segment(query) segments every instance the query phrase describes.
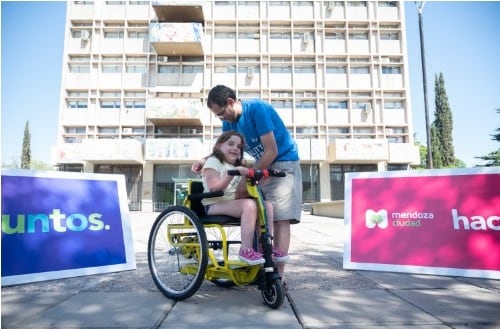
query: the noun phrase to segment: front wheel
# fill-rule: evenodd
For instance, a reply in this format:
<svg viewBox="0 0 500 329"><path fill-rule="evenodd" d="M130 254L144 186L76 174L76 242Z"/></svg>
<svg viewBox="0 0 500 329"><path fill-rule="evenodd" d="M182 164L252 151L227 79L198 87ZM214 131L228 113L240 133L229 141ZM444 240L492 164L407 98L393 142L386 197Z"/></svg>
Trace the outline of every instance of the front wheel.
<svg viewBox="0 0 500 329"><path fill-rule="evenodd" d="M180 206L170 206L158 216L151 229L148 242L148 258L149 268L154 282L158 289L167 297L174 300L183 300L193 295L200 287L204 279L207 268L208 258L208 252L207 241L204 229L197 215L188 208Z"/></svg>
<svg viewBox="0 0 500 329"><path fill-rule="evenodd" d="M275 279L270 287L261 291L264 302L266 305L273 309L279 308L283 304L285 292L284 294L284 288L281 279Z"/></svg>

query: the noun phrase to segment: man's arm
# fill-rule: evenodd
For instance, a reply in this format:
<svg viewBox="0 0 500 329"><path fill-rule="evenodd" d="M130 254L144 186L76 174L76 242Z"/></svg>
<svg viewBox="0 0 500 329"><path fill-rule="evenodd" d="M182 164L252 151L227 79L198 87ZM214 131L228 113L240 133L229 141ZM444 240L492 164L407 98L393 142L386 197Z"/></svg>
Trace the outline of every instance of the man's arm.
<svg viewBox="0 0 500 329"><path fill-rule="evenodd" d="M276 158L278 154L278 149L273 130L259 137L264 149L263 155L254 165L254 169L265 169L269 168Z"/></svg>

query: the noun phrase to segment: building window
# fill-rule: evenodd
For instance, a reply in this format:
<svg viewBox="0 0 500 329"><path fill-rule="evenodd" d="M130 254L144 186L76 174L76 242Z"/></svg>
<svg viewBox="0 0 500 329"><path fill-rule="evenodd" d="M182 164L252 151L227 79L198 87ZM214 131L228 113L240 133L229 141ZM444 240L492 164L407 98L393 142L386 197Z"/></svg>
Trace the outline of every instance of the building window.
<svg viewBox="0 0 500 329"><path fill-rule="evenodd" d="M298 66L300 67L295 67L294 72L297 73L310 73L314 74L315 72L315 67L313 66Z"/></svg>
<svg viewBox="0 0 500 329"><path fill-rule="evenodd" d="M350 172L377 172L377 164L356 164L350 165L346 164L342 165L336 164L332 164L330 167L330 182L331 200L344 200L345 173Z"/></svg>
<svg viewBox="0 0 500 329"><path fill-rule="evenodd" d="M127 65L126 68L126 72L129 73L147 73L147 66L145 65Z"/></svg>
<svg viewBox="0 0 500 329"><path fill-rule="evenodd" d="M337 139L346 139L350 138L349 128L332 128L330 129L329 130L329 136L328 138L329 144Z"/></svg>
<svg viewBox="0 0 500 329"><path fill-rule="evenodd" d="M380 35L380 39L383 40L399 40L399 32L381 32Z"/></svg>
<svg viewBox="0 0 500 329"><path fill-rule="evenodd" d="M182 68L182 73L203 73L203 66L201 65L183 65Z"/></svg>
<svg viewBox="0 0 500 329"><path fill-rule="evenodd" d="M299 109L315 109L316 107L316 102L314 101L300 101L300 100L296 102L296 108Z"/></svg>
<svg viewBox="0 0 500 329"><path fill-rule="evenodd" d="M384 109L402 109L403 107L403 102L401 101L384 101Z"/></svg>
<svg viewBox="0 0 500 329"><path fill-rule="evenodd" d="M85 64L87 65L81 64L69 64L69 72L72 73L89 73L90 71L90 64Z"/></svg>
<svg viewBox="0 0 500 329"><path fill-rule="evenodd" d="M102 72L105 73L121 73L122 71L122 65L110 64L103 64L102 67Z"/></svg>
<svg viewBox="0 0 500 329"><path fill-rule="evenodd" d="M350 69L350 73L353 74L370 74L370 70L369 66L363 66L359 67L351 67Z"/></svg>
<svg viewBox="0 0 500 329"><path fill-rule="evenodd" d="M134 108L145 108L145 101L141 101L138 100L134 101L125 101L125 106L127 109Z"/></svg>
<svg viewBox="0 0 500 329"><path fill-rule="evenodd" d="M366 1L348 1L347 4L347 6L352 7L367 7Z"/></svg>
<svg viewBox="0 0 500 329"><path fill-rule="evenodd" d="M109 39L123 39L124 37L124 32L122 31L105 31L104 34L104 38Z"/></svg>
<svg viewBox="0 0 500 329"><path fill-rule="evenodd" d="M368 32L353 32L349 33L349 39L352 40L368 40Z"/></svg>
<svg viewBox="0 0 500 329"><path fill-rule="evenodd" d="M142 31L129 31L128 33L128 37L132 39L148 39L148 32Z"/></svg>
<svg viewBox="0 0 500 329"><path fill-rule="evenodd" d="M101 97L104 98L117 98L121 97L121 92L119 91L101 91L100 94Z"/></svg>
<svg viewBox="0 0 500 329"><path fill-rule="evenodd" d="M348 101L346 100L342 101L332 101L328 102L328 109L347 109Z"/></svg>
<svg viewBox="0 0 500 329"><path fill-rule="evenodd" d="M73 98L87 98L88 96L88 92L86 91L67 91L67 96Z"/></svg>
<svg viewBox="0 0 500 329"><path fill-rule="evenodd" d="M346 74L346 66L336 66L332 67L326 67L326 73L329 74Z"/></svg>
<svg viewBox="0 0 500 329"><path fill-rule="evenodd" d="M379 7L397 7L397 1L379 1L378 4Z"/></svg>
<svg viewBox="0 0 500 329"><path fill-rule="evenodd" d="M287 1L269 1L269 6L280 6L289 7L289 2Z"/></svg>
<svg viewBox="0 0 500 329"><path fill-rule="evenodd" d="M119 127L98 127L98 138L102 139L103 138L118 138Z"/></svg>
<svg viewBox="0 0 500 329"><path fill-rule="evenodd" d="M292 71L292 70L291 66L272 66L270 72L272 73L279 74L287 73L291 73Z"/></svg>
<svg viewBox="0 0 500 329"><path fill-rule="evenodd" d="M382 66L382 74L401 74L401 68L398 66Z"/></svg>
<svg viewBox="0 0 500 329"><path fill-rule="evenodd" d="M328 40L328 39L333 40L345 40L345 33L343 32L325 32L325 39Z"/></svg>
<svg viewBox="0 0 500 329"><path fill-rule="evenodd" d="M159 65L158 69L158 73L165 73L172 74L176 74L180 73L180 67L177 65Z"/></svg>
<svg viewBox="0 0 500 329"><path fill-rule="evenodd" d="M292 101L278 100L273 100L272 102L271 100L271 105L276 109L292 109Z"/></svg>
<svg viewBox="0 0 500 329"><path fill-rule="evenodd" d="M271 32L270 35L270 39L276 39L287 40L291 40L291 33L289 32Z"/></svg>
<svg viewBox="0 0 500 329"><path fill-rule="evenodd" d="M80 126L78 127L67 127L65 128L66 134L77 134L84 135L86 132L86 128L84 126Z"/></svg>
<svg viewBox="0 0 500 329"><path fill-rule="evenodd" d="M100 103L100 107L104 109L120 108L121 102L118 100L114 101L101 101Z"/></svg>
<svg viewBox="0 0 500 329"><path fill-rule="evenodd" d="M216 39L227 39L234 40L236 37L236 33L234 32L215 32L214 37Z"/></svg>
<svg viewBox="0 0 500 329"><path fill-rule="evenodd" d="M67 107L71 109L84 109L88 108L88 104L87 100L71 100L67 101Z"/></svg>
<svg viewBox="0 0 500 329"><path fill-rule="evenodd" d="M351 105L351 108L354 109L360 109L365 110L371 108L371 103L367 102L359 101L360 102L353 101Z"/></svg>

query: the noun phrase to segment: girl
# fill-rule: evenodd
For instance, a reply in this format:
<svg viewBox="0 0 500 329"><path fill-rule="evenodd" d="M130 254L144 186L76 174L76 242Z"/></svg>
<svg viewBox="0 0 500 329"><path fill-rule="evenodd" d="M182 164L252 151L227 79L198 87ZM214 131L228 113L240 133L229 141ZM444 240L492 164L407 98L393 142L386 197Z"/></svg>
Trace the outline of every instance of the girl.
<svg viewBox="0 0 500 329"><path fill-rule="evenodd" d="M207 159L201 171L204 190L206 192L224 190L224 195L220 197L202 199L202 203L206 208L207 215L226 215L241 218L241 245L239 253L239 259L251 265L263 264L264 260L262 254L253 249L253 239L257 221L257 207L256 202L252 199L236 199L236 189L241 179L248 174L248 169L242 165L243 161L244 137L238 132L231 130L223 133L217 140L213 148L213 152ZM268 227L272 230L273 224L272 220L273 216L273 210L270 202L266 201L265 203L268 219ZM227 175L227 170L238 170L242 176L233 176Z"/></svg>

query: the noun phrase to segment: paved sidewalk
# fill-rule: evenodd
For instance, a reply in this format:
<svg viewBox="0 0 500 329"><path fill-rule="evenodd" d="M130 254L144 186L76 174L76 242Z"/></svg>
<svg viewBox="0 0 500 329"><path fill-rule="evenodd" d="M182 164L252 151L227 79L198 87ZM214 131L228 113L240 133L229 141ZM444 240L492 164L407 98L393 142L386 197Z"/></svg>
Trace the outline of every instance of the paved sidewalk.
<svg viewBox="0 0 500 329"><path fill-rule="evenodd" d="M146 249L149 230L158 213L132 213L132 224L137 263L137 270L35 283L2 288L2 328L188 328L309 328L391 328L395 329L414 328L436 329L441 328L500 328L500 280L495 280L350 270L342 270L343 236L343 220L304 214L301 224L292 226L291 260L287 263L286 280L289 287L286 301L280 309L274 311L263 304L260 292L255 286L225 289L206 282L194 296L183 302L174 302L164 297L155 287L148 271Z"/></svg>

